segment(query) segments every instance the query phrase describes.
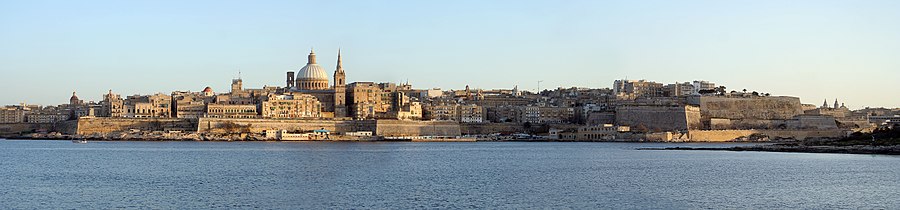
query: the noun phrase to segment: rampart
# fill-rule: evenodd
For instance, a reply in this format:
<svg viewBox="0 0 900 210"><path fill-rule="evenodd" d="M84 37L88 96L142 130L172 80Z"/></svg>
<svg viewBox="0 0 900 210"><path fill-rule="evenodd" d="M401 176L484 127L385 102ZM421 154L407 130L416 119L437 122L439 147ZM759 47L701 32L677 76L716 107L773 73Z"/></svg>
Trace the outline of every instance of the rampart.
<svg viewBox="0 0 900 210"><path fill-rule="evenodd" d="M634 129L639 129L643 126L650 130L669 131L695 129L699 129L702 125L700 121L700 111L698 107L694 106L621 106L616 108L616 121L618 125L630 126Z"/></svg>
<svg viewBox="0 0 900 210"><path fill-rule="evenodd" d="M123 132L135 129L145 131L195 131L197 127L197 121L190 119L168 118L113 118L83 117L78 119L77 123L76 134L82 135L86 135L102 133Z"/></svg>
<svg viewBox="0 0 900 210"><path fill-rule="evenodd" d="M704 122L709 121L710 118L717 118L737 120L788 120L797 115L803 114L800 99L796 97L783 96L771 97L734 97L712 96L702 96L698 97L693 97L689 99L689 103L700 105L701 115Z"/></svg>
<svg viewBox="0 0 900 210"><path fill-rule="evenodd" d="M460 125L462 134L483 135L491 134L496 133L525 133L526 131L522 123L492 123L472 124L468 124L464 123Z"/></svg>
<svg viewBox="0 0 900 210"><path fill-rule="evenodd" d="M378 136L392 137L403 136L457 136L461 135L460 123L447 121L414 121L392 120L377 120L375 132Z"/></svg>
<svg viewBox="0 0 900 210"><path fill-rule="evenodd" d="M748 137L755 134L765 136L771 139L775 138L788 139L795 139L802 140L810 138L837 138L842 137L846 134L843 130L837 129L829 129L827 130L692 130L688 132L688 139L691 141L698 141L715 142L730 141L744 137Z"/></svg>
<svg viewBox="0 0 900 210"><path fill-rule="evenodd" d="M201 118L197 126L197 131L203 133L218 133L222 134L235 133L262 133L268 130L287 130L292 132L322 129L337 133L341 133L359 131L373 131L377 136L396 137L423 136L460 136L460 128L459 123L454 122L432 121L383 120L324 120L282 119L234 119L212 118Z"/></svg>
<svg viewBox="0 0 900 210"><path fill-rule="evenodd" d="M369 120L354 121L350 120L317 120L295 119L237 119L215 118L201 118L197 126L196 131L203 133L262 133L268 130L285 130L293 132L300 131L307 131L319 129L325 129L334 132L340 133L358 131L374 131L375 127L375 120Z"/></svg>

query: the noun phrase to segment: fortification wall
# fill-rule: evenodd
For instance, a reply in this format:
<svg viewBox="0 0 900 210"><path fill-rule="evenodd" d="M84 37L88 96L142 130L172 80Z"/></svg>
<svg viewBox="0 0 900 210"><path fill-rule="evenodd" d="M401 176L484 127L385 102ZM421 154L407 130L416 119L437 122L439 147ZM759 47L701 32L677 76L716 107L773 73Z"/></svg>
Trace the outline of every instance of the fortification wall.
<svg viewBox="0 0 900 210"><path fill-rule="evenodd" d="M341 133L357 131L373 131L375 135L391 137L422 136L456 136L460 135L460 127L458 123L454 122L430 121L381 120L362 120L358 121L350 120L307 120L299 119L295 120L287 119L234 119L212 118L201 118L197 126L197 132L216 133L262 133L269 130L307 131L319 129L325 129L337 133Z"/></svg>
<svg viewBox="0 0 900 210"><path fill-rule="evenodd" d="M621 125L630 126L634 129L642 125L652 131L656 130L663 131L672 131L679 130L698 129L702 126L700 120L700 112L698 107L694 106L621 106L616 108L616 124Z"/></svg>
<svg viewBox="0 0 900 210"><path fill-rule="evenodd" d="M62 122L52 123L4 123L0 124L0 135L21 134L31 133L38 132L57 132L65 134L74 134L76 130L77 121L62 121Z"/></svg>
<svg viewBox="0 0 900 210"><path fill-rule="evenodd" d="M468 124L464 123L460 124L461 132L462 134L483 135L491 134L496 133L525 133L525 129L522 123L497 123L475 124Z"/></svg>
<svg viewBox="0 0 900 210"><path fill-rule="evenodd" d="M19 123L2 123L0 126L0 134L9 134L30 133L42 129L46 129L50 126L46 124Z"/></svg>
<svg viewBox="0 0 900 210"><path fill-rule="evenodd" d="M794 139L803 140L809 138L836 138L844 136L845 134L844 130L834 129L830 129L828 130L692 130L688 132L688 139L691 141L697 141L714 142L731 141L743 137L747 137L754 134L760 134L771 138Z"/></svg>
<svg viewBox="0 0 900 210"><path fill-rule="evenodd" d="M775 119L784 120L788 120L797 115L803 114L800 99L796 97L783 96L771 97L733 97L711 96L704 96L692 98L688 101L693 104L699 104L702 116L705 121L711 118L720 118L737 120L750 119L756 119L771 120Z"/></svg>
<svg viewBox="0 0 900 210"><path fill-rule="evenodd" d="M756 133L752 130L692 130L688 132L688 137L690 141L698 141L719 142L730 141L742 137L750 136L751 134Z"/></svg>
<svg viewBox="0 0 900 210"><path fill-rule="evenodd" d="M132 129L136 129L144 131L195 131L197 127L197 124L196 120L190 119L168 118L161 118L157 119L151 118L123 118L87 117L78 118L76 134L87 135L98 133L125 132Z"/></svg>
<svg viewBox="0 0 900 210"><path fill-rule="evenodd" d="M798 128L793 124L796 124L796 120L782 120L774 119L776 120L756 119L739 119L737 120L731 120L731 127L719 128L720 129L734 129L738 130L761 129L793 129Z"/></svg>
<svg viewBox="0 0 900 210"><path fill-rule="evenodd" d="M197 126L197 131L209 133L262 133L268 130L286 130L294 132L297 131L306 131L320 129L325 129L334 132L340 133L358 131L375 131L375 120L358 121L344 120L304 120L298 119L294 120L290 119L235 119L213 118L201 118Z"/></svg>
<svg viewBox="0 0 900 210"><path fill-rule="evenodd" d="M376 135L388 137L424 136L457 136L461 135L461 129L459 123L447 121L414 121L392 120L377 120L375 131Z"/></svg>
<svg viewBox="0 0 900 210"><path fill-rule="evenodd" d="M801 140L809 138L835 138L844 137L846 133L842 130L838 129L828 129L826 130L757 130L761 133L771 138L784 138L797 139Z"/></svg>

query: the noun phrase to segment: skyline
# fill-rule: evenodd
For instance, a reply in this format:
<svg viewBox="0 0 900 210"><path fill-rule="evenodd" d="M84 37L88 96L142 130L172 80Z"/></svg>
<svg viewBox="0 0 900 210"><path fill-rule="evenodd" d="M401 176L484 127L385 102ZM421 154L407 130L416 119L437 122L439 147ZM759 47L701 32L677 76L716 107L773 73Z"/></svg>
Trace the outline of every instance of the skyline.
<svg viewBox="0 0 900 210"><path fill-rule="evenodd" d="M434 2L411 2L387 5L376 2L270 2L247 4L239 2L54 2L50 5L32 2L0 2L0 70L6 75L0 88L7 90L0 98L2 104L32 103L47 105L64 103L73 90L83 99L99 101L100 96L110 90L124 95L162 93L180 90L199 91L210 85L217 93L228 89L229 81L241 72L245 87L282 86L284 71L296 71L305 64L309 47L315 48L321 65L331 74L334 70L338 48L342 48L343 65L349 81L408 82L417 88L461 89L469 84L472 88L511 88L516 85L522 90L534 90L541 79L541 88L572 87L610 88L614 79L644 79L664 83L707 80L737 91L744 89L800 97L804 103L818 105L823 99L844 101L851 108L900 106L900 98L890 97L893 82L900 77L900 41L892 38L900 34L899 15L892 13L900 4L892 1L848 2L835 1L745 2L688 1L684 2L502 2L445 4Z"/></svg>

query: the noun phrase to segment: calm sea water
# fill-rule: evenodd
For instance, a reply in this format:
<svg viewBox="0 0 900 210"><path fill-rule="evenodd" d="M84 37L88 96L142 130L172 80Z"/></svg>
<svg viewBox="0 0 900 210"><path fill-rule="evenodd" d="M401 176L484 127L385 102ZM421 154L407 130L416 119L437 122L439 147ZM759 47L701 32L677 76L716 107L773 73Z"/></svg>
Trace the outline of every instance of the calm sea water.
<svg viewBox="0 0 900 210"><path fill-rule="evenodd" d="M771 208L900 208L900 156L709 151L656 151L634 150L639 147L666 147L674 144L608 143L533 143L517 142L495 143L357 143L191 142L91 142L87 144L75 144L68 141L23 141L1 140L0 145L0 206L4 209L42 209L151 208L155 209L234 208L320 209L327 208L421 209L440 208L612 208L616 209ZM674 146L734 146L734 144L678 144Z"/></svg>

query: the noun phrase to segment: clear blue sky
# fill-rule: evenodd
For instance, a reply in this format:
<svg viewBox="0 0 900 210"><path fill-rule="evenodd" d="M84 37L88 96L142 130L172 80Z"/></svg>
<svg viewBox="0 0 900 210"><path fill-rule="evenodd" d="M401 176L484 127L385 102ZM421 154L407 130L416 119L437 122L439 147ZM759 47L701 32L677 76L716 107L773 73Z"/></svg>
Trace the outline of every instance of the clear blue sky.
<svg viewBox="0 0 900 210"><path fill-rule="evenodd" d="M320 64L333 71L337 48L342 47L348 81L409 82L418 88L462 89L466 84L479 88L508 88L535 89L539 79L542 87L610 87L615 78L644 79L667 83L706 79L733 89L748 89L780 95L799 96L806 103L821 104L823 99L838 98L852 107L900 107L900 1L757 0L651 1L340 1L12 1L0 0L0 70L2 74L0 104L32 103L45 104L65 103L73 90L84 100L98 100L109 89L124 95L166 93L176 90L200 91L206 85L223 92L240 69L246 87L283 86L285 72L303 67L310 47L315 47Z"/></svg>

